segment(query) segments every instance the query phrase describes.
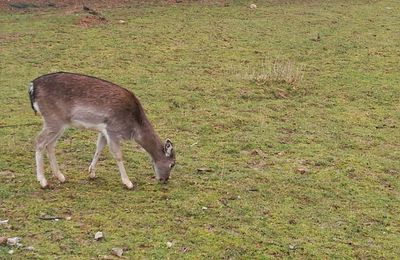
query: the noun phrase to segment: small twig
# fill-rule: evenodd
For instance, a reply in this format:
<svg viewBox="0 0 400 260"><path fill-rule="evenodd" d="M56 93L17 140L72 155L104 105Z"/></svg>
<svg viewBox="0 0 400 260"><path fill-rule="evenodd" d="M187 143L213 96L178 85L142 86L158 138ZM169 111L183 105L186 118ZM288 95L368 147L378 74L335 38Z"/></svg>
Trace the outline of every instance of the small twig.
<svg viewBox="0 0 400 260"><path fill-rule="evenodd" d="M57 220L64 219L64 217L56 216L43 216L39 217L39 219L44 220Z"/></svg>

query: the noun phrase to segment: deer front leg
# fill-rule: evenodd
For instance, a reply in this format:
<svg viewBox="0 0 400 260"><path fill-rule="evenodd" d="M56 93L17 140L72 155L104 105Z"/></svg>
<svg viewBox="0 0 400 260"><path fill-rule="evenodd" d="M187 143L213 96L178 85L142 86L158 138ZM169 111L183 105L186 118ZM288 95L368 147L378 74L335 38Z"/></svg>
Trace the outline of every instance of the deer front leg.
<svg viewBox="0 0 400 260"><path fill-rule="evenodd" d="M89 177L93 179L94 178L96 177L95 171L95 167L99 158L100 154L106 143L106 139L104 135L101 133L99 133L96 146L96 150L91 163L89 167Z"/></svg>
<svg viewBox="0 0 400 260"><path fill-rule="evenodd" d="M110 151L114 157L117 162L117 163L121 177L121 180L124 185L129 189L132 189L134 186L127 175L125 169L122 159L122 153L120 149L119 142L117 141L109 140Z"/></svg>

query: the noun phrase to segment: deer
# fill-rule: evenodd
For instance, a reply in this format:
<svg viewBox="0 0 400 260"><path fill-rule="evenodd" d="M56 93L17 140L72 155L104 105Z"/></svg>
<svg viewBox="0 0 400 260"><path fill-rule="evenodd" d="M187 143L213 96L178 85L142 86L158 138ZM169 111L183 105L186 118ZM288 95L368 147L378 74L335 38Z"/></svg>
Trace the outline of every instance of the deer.
<svg viewBox="0 0 400 260"><path fill-rule="evenodd" d="M95 77L81 74L66 72L55 72L38 77L29 83L28 92L33 111L41 115L43 122L43 127L36 139L35 151L36 175L41 187L47 189L48 183L44 174L44 168L43 151L47 150L50 167L54 176L62 183L67 179L60 171L56 160L55 151L56 142L67 128L71 127L94 130L99 132L93 158L88 169L90 179L96 178L95 167L101 152L106 144L117 164L123 185L130 190L134 187L126 173L123 161L120 145L122 141L133 140L143 148L150 156L156 179L162 183L166 183L175 164L175 153L170 138L163 143L149 121L141 104L136 96L129 90L111 82Z"/></svg>

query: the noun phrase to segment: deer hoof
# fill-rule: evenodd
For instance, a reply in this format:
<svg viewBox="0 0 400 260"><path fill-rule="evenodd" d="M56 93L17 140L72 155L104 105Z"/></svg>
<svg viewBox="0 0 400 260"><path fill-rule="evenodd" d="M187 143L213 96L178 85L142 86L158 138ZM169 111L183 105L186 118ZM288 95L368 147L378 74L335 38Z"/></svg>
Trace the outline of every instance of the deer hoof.
<svg viewBox="0 0 400 260"><path fill-rule="evenodd" d="M44 180L40 180L40 184L42 189L44 189L48 188L48 185L47 180L43 179Z"/></svg>
<svg viewBox="0 0 400 260"><path fill-rule="evenodd" d="M93 165L90 165L88 170L89 174L89 178L91 179L95 179L96 177L95 171L93 167L91 166Z"/></svg>
<svg viewBox="0 0 400 260"><path fill-rule="evenodd" d="M129 182L125 183L125 186L129 189L133 189L134 187L133 183L132 182Z"/></svg>
<svg viewBox="0 0 400 260"><path fill-rule="evenodd" d="M65 178L63 174L59 173L56 175L56 178L62 183L64 183L66 179Z"/></svg>

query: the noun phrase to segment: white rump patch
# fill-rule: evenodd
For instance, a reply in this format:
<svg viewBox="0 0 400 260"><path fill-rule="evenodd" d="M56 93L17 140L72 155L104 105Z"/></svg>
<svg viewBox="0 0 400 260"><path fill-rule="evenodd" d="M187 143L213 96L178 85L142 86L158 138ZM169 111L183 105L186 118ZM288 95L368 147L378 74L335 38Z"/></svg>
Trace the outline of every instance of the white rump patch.
<svg viewBox="0 0 400 260"><path fill-rule="evenodd" d="M40 110L37 102L34 101L34 86L33 82L30 82L28 86L28 89L31 100L35 102L32 103L33 108L35 111L40 113Z"/></svg>
<svg viewBox="0 0 400 260"><path fill-rule="evenodd" d="M40 113L40 110L38 105L37 102L33 102L33 106L36 111Z"/></svg>
<svg viewBox="0 0 400 260"><path fill-rule="evenodd" d="M34 90L34 86L32 82L30 82L29 85L29 91L30 95L32 95Z"/></svg>

